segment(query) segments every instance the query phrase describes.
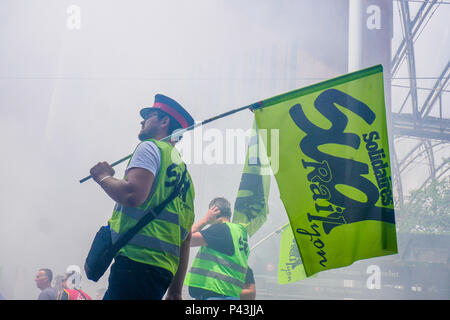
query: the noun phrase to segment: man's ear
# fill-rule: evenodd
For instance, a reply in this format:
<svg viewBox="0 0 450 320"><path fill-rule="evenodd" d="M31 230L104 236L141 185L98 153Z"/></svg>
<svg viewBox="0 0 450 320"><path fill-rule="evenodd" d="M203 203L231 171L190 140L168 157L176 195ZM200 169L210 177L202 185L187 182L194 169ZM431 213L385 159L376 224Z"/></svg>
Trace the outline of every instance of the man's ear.
<svg viewBox="0 0 450 320"><path fill-rule="evenodd" d="M170 122L170 117L168 116L164 116L161 120L161 125L162 127L166 127L169 128Z"/></svg>

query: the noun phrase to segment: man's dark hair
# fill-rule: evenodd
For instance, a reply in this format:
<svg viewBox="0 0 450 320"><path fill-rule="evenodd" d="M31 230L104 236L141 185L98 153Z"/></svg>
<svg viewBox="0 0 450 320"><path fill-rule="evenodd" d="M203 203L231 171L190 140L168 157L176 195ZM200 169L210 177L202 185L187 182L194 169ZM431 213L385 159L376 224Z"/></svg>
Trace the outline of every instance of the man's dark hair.
<svg viewBox="0 0 450 320"><path fill-rule="evenodd" d="M46 268L42 268L44 269L40 269L39 271L43 271L48 278L49 282L51 283L53 278L53 274L51 270Z"/></svg>
<svg viewBox="0 0 450 320"><path fill-rule="evenodd" d="M211 208L213 206L217 206L220 210L221 212L219 216L217 217L222 217L231 218L232 213L231 210L231 206L230 202L226 199L222 197L218 197L213 199L212 199L209 204L209 208Z"/></svg>
<svg viewBox="0 0 450 320"><path fill-rule="evenodd" d="M157 109L157 115L158 119L162 119L163 117L168 116L170 120L168 130L168 135L171 135L174 131L178 129L182 129L181 125L170 115L163 111L161 111ZM179 140L183 137L181 136L177 139Z"/></svg>

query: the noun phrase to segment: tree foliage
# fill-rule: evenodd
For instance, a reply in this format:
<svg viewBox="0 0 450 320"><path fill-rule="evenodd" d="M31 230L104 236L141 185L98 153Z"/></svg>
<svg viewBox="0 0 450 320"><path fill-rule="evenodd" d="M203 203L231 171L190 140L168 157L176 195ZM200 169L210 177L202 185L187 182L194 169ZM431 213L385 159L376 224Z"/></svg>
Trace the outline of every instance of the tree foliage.
<svg viewBox="0 0 450 320"><path fill-rule="evenodd" d="M413 191L409 200L403 205L396 209L396 224L399 231L402 232L433 233L438 234L450 234L450 177L446 177L440 181L434 180L429 185L422 189Z"/></svg>

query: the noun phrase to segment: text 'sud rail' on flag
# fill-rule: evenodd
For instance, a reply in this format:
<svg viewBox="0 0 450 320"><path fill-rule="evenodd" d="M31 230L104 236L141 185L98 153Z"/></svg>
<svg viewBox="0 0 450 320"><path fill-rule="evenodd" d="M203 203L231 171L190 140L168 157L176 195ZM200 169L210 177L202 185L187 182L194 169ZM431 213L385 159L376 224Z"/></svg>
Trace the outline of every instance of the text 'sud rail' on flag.
<svg viewBox="0 0 450 320"><path fill-rule="evenodd" d="M382 66L378 65L259 102L259 107L254 109L258 129L279 129L279 148L278 171L274 172L282 200L289 218L307 276L329 269L347 266L358 260L397 253L397 247L387 129L385 110Z"/></svg>

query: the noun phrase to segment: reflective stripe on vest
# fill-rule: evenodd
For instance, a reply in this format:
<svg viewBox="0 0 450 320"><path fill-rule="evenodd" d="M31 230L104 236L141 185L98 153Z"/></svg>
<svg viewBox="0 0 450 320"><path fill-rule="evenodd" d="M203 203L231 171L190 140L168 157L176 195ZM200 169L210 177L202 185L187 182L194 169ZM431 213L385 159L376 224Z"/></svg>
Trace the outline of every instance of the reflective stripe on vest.
<svg viewBox="0 0 450 320"><path fill-rule="evenodd" d="M154 220L159 220L164 221L175 224L180 226L181 239L185 240L189 232L181 226L179 222L179 215L169 211L164 210L158 214ZM142 218L147 212L138 208L126 207L118 203L117 202L114 210L118 212L122 213L131 218L138 220Z"/></svg>
<svg viewBox="0 0 450 320"><path fill-rule="evenodd" d="M140 234L136 234L127 244L135 245L149 249L157 250L169 253L175 256L179 256L180 252L180 247L176 245L168 243L154 237L147 236ZM120 235L111 229L112 242L115 243Z"/></svg>
<svg viewBox="0 0 450 320"><path fill-rule="evenodd" d="M204 252L200 253L197 256L197 258L205 260L208 260L228 267L236 271L244 274L247 272L247 268L243 267L238 264L234 263L208 253Z"/></svg>
<svg viewBox="0 0 450 320"><path fill-rule="evenodd" d="M208 277L214 278L219 280L228 282L242 289L245 283L246 282L242 282L237 279L222 274L217 272L212 271L194 267L192 267L190 271L191 273L195 274L199 274Z"/></svg>

